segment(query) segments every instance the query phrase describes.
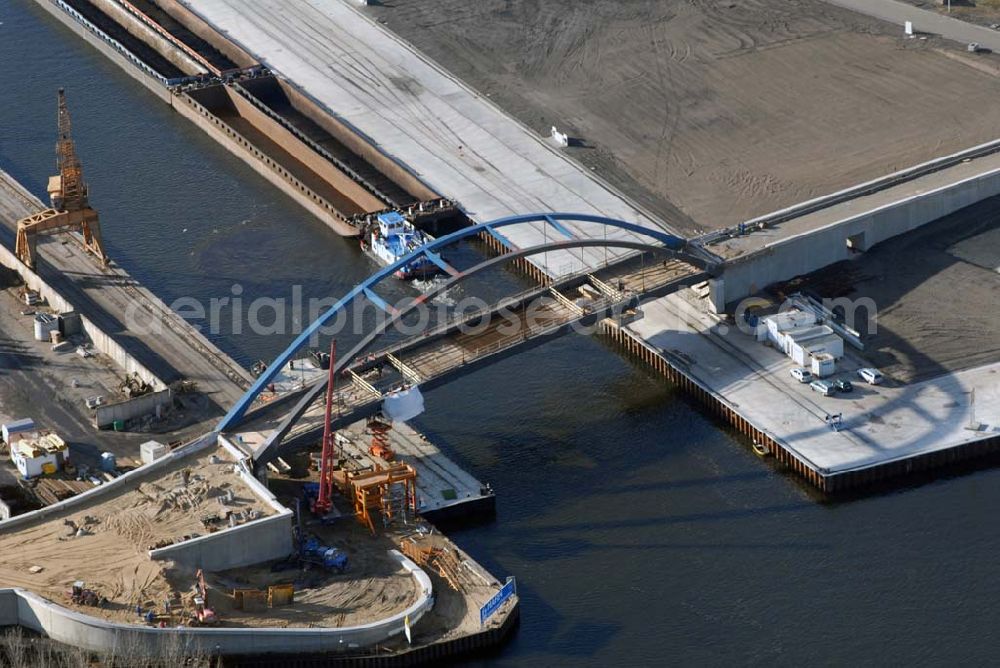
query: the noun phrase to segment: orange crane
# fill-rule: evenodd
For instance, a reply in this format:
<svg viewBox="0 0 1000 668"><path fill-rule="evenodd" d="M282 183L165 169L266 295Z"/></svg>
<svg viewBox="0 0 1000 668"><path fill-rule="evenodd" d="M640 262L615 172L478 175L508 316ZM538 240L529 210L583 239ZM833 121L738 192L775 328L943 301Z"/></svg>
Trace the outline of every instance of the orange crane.
<svg viewBox="0 0 1000 668"><path fill-rule="evenodd" d="M331 341L328 384L326 390L326 399L324 431L322 445L319 494L313 504L312 510L314 514L325 515L331 510L334 483L333 474L336 463L335 449L336 445L334 432L332 428L332 412L335 383L336 349L336 340Z"/></svg>
<svg viewBox="0 0 1000 668"><path fill-rule="evenodd" d="M95 255L106 266L108 261L104 251L97 212L89 206L88 189L83 178L82 167L76 153L71 134L71 121L63 89L58 90L58 138L56 149L59 174L51 177L48 184L51 208L18 220L15 250L18 258L30 268L35 268L36 243L38 234L52 234L79 230L82 236L84 248Z"/></svg>

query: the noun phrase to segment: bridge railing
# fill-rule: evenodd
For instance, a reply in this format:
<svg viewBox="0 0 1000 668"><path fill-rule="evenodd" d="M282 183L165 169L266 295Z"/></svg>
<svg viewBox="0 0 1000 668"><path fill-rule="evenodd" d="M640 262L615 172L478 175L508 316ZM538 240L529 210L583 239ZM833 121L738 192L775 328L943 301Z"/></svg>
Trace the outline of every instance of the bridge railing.
<svg viewBox="0 0 1000 668"><path fill-rule="evenodd" d="M405 341L396 343L364 356L371 359L380 359L391 353L414 344L416 340L424 340L445 334L459 326L476 320L486 314L491 314L506 308L515 307L533 297L546 297L550 289L560 289L560 285L572 284L577 281L587 281L595 278L592 269L587 269L560 279L559 284L553 285L532 287L504 297L484 309L471 313L463 313L455 315L436 325ZM621 301L629 297L629 293L622 293ZM356 364L348 368L356 368Z"/></svg>
<svg viewBox="0 0 1000 668"><path fill-rule="evenodd" d="M573 313L568 317L553 322L524 329L514 336L498 340L490 344L474 349L472 356L463 354L463 364L471 362L521 344L528 340L556 331L570 323L597 312L606 310L626 300L612 300L608 298L601 299L592 301L585 305L581 314Z"/></svg>

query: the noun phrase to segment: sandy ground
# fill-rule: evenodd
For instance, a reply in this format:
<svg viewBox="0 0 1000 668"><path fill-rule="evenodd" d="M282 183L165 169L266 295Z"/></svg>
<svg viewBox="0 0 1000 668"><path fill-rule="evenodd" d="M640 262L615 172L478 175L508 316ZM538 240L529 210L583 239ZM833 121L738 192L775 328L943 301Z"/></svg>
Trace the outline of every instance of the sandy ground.
<svg viewBox="0 0 1000 668"><path fill-rule="evenodd" d="M346 551L350 562L345 574L332 574L319 569L304 571L297 569L272 573L267 565L219 574L210 578L210 583L219 586L215 596L210 593L210 602L221 615L226 626L272 626L276 627L343 626L371 623L401 611L416 601L417 591L415 580L390 557L386 551L399 548L391 535L372 536L368 530L348 515L333 526L309 525L306 530L316 535L324 544ZM265 590L270 584L295 584L295 602L291 605L250 613L235 609L233 598L221 591L229 593L235 588L254 588Z"/></svg>
<svg viewBox="0 0 1000 668"><path fill-rule="evenodd" d="M135 605L165 600L174 591L165 574L167 564L150 560L146 551L161 540L175 540L187 535L210 533L201 520L231 510L245 513L253 508L260 516L271 514L273 510L256 499L232 470L233 463L219 450L220 463L211 463L210 459L216 452L211 450L176 463L160 475L143 480L137 487L70 512L61 513L43 522L0 534L0 586L19 586L73 608L65 593L75 580L82 580L111 603L105 608L82 608L88 613L119 621L136 622ZM233 489L235 500L224 507L214 498ZM184 488L182 482L183 469L190 469L189 484ZM29 572L32 566L42 566L40 573ZM85 528L85 535L76 535L76 528ZM190 588L190 578L182 588Z"/></svg>
<svg viewBox="0 0 1000 668"><path fill-rule="evenodd" d="M1000 198L993 198L909 233L876 246L853 261L838 263L806 277L785 290L807 289L822 297L871 298L877 306L877 333L866 342L865 356L894 379L906 382L925 380L943 374L1000 360L1000 333L996 320L996 305L1000 303ZM858 310L862 320L865 312Z"/></svg>
<svg viewBox="0 0 1000 668"><path fill-rule="evenodd" d="M553 0L543 3L536 0L396 0L365 11L541 134L555 125L579 140L569 153L681 230L724 226L1000 136L1000 116L985 112L999 101L997 78L941 53L958 47L936 40L903 40L896 28L815 0L751 0L736 3L711 0Z"/></svg>

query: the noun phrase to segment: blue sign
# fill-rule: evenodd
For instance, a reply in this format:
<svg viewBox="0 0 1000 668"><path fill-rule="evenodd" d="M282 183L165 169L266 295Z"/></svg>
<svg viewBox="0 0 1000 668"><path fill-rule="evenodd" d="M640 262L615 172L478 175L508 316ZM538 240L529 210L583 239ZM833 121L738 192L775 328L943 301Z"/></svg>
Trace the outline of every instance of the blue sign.
<svg viewBox="0 0 1000 668"><path fill-rule="evenodd" d="M516 583L514 577L508 577L506 583L497 594L492 597L488 602L481 607L480 612L480 617L481 625L485 624L485 621L497 611L506 600L516 593Z"/></svg>

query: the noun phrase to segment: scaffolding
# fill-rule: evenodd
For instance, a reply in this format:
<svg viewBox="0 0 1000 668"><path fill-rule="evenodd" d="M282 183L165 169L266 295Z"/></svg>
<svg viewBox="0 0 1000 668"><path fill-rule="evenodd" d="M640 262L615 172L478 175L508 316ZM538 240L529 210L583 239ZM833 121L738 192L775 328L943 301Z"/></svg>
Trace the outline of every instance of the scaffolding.
<svg viewBox="0 0 1000 668"><path fill-rule="evenodd" d="M353 499L356 518L375 535L375 521L379 519L385 527L397 521L407 524L413 521L416 511L416 492L415 483L417 475L415 469L410 465L397 462L383 468L377 465L370 470L347 474L344 484L346 494Z"/></svg>

